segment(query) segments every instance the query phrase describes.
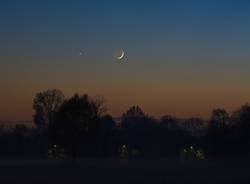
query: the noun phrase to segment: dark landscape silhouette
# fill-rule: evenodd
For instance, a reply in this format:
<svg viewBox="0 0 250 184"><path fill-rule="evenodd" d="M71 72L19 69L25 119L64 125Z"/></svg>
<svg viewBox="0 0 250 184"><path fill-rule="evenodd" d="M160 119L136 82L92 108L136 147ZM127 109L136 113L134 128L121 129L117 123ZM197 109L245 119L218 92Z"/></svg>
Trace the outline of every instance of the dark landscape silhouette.
<svg viewBox="0 0 250 184"><path fill-rule="evenodd" d="M157 182L163 183L169 181L182 181L182 179L169 176L166 172L176 174L180 172L190 181L204 182L207 175L199 172L210 172L224 182L236 180L241 177L242 182L248 182L249 178L241 169L249 168L250 154L250 105L246 104L229 114L225 109L213 109L209 121L198 117L183 119L167 115L157 119L148 115L138 106L131 106L122 116L120 121L114 120L112 116L106 113L106 106L104 98L100 97L91 98L87 93L82 95L76 94L70 98L65 98L62 91L55 89L51 89L37 93L33 100L33 107L34 111L33 120L35 127L31 128L18 123L13 129L7 129L2 125L0 131L0 156L3 161L2 167L7 173L10 160L20 160L15 163L20 168L25 167L29 173L34 165L43 172L45 168L50 169L55 167L64 168L61 172L66 172L77 177L79 182L85 180L80 178L80 169L89 174L86 180L91 181L92 169L100 175L100 169L105 168L111 172L104 177L108 181L112 179L117 182L119 177L126 177L121 173L117 173L116 167L127 174L137 168L143 173L138 172L138 178L144 183L143 175L152 169L156 169L160 175ZM216 170L221 167L235 173L231 177L223 173L218 175ZM193 171L201 174L198 178L188 171L191 167ZM136 182L136 174L128 181ZM119 178L121 183L128 180ZM4 176L2 181L9 181ZM43 180L35 179L38 183ZM62 176L61 183L65 182ZM116 177L111 174L116 172ZM98 178L92 181L98 182ZM4 165L8 166L6 171Z"/></svg>

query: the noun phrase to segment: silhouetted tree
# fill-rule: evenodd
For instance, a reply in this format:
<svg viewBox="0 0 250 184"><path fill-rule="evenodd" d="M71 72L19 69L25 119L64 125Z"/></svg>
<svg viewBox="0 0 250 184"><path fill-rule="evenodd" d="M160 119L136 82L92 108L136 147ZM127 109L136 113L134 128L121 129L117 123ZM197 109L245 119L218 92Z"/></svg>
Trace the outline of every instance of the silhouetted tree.
<svg viewBox="0 0 250 184"><path fill-rule="evenodd" d="M204 122L201 118L197 118L193 117L195 118L190 118L184 121L184 126L186 130L190 133L192 134L190 135L197 136L195 137L203 135Z"/></svg>
<svg viewBox="0 0 250 184"><path fill-rule="evenodd" d="M117 131L115 122L112 117L111 115L106 115L100 118L100 152L101 152L103 156L111 156L115 154L119 145L118 142L118 137L116 137L116 135Z"/></svg>
<svg viewBox="0 0 250 184"><path fill-rule="evenodd" d="M47 156L48 152L48 137L49 139L49 153L65 153L66 156L70 156L75 160L77 156L103 156L107 157L121 154L122 148L126 148L126 158L175 156L179 155L180 150L185 151L190 148L197 148L201 149L206 148L206 155L214 157L219 156L230 156L234 154L249 155L250 151L250 104L244 105L230 115L225 109L214 109L205 130L205 121L199 118L180 119L167 115L162 117L158 120L148 116L143 111L139 106L132 106L122 115L121 122L121 126L118 126L112 116L105 114L107 109L104 98L99 96L91 99L88 95L80 96L77 94L70 98L65 100L62 92L56 89L52 89L37 93L33 101L34 119L37 129L29 128L23 125L18 125L14 128L4 127L0 126L0 146L1 150L0 155L9 156L23 156L32 155ZM119 123L121 119L116 119Z"/></svg>
<svg viewBox="0 0 250 184"><path fill-rule="evenodd" d="M104 115L106 116L102 116L100 122L101 122L100 125L103 131L114 131L112 130L116 129L115 121L113 119L111 115Z"/></svg>
<svg viewBox="0 0 250 184"><path fill-rule="evenodd" d="M238 148L238 152L240 152L244 154L249 154L250 150L250 106L249 104L245 104L239 109L234 112L232 116L233 121L233 125L232 127L234 135L233 133L233 135L234 137L230 139L233 139L235 144L234 145L237 150Z"/></svg>
<svg viewBox="0 0 250 184"><path fill-rule="evenodd" d="M98 112L98 108L94 101L89 98L88 95L79 96L78 93L72 97L64 101L57 114L53 132L54 137L54 144L63 147L67 153L71 155L74 161L79 151L84 153L82 154L93 156L96 154L97 148L96 148L98 132L99 128L99 120L100 118Z"/></svg>
<svg viewBox="0 0 250 184"><path fill-rule="evenodd" d="M39 131L43 130L45 128L46 124L46 118L44 110L41 106L36 106L35 109L35 114L33 116L33 120L35 124Z"/></svg>
<svg viewBox="0 0 250 184"><path fill-rule="evenodd" d="M226 154L230 149L230 146L228 138L229 134L229 115L226 110L222 109L214 109L212 113L208 128L207 135L207 141L208 151L209 151L211 155L217 156Z"/></svg>
<svg viewBox="0 0 250 184"><path fill-rule="evenodd" d="M161 117L160 121L160 125L168 130L174 130L178 128L177 120L176 118L171 116L172 115L166 115L162 117Z"/></svg>
<svg viewBox="0 0 250 184"><path fill-rule="evenodd" d="M45 123L44 121L46 121L50 124L53 120L54 113L59 109L61 104L63 103L64 97L63 93L59 90L55 89L50 89L45 91L37 93L33 101L33 108L35 111L34 120L35 124L39 127Z"/></svg>
<svg viewBox="0 0 250 184"><path fill-rule="evenodd" d="M97 108L98 112L97 112L100 117L104 116L107 110L106 102L104 97L102 96L95 96L93 99L93 101L95 104Z"/></svg>
<svg viewBox="0 0 250 184"><path fill-rule="evenodd" d="M123 134L122 140L124 144L128 147L129 151L129 155L133 155L130 150L138 150L141 157L149 157L158 156L163 157L168 155L172 155L177 152L181 146L182 137L184 136L183 131L178 127L176 118L165 117L167 118L161 118L166 122L160 122L153 118L148 116L137 106L132 106L127 112L123 114L122 119L123 128L121 133Z"/></svg>
<svg viewBox="0 0 250 184"><path fill-rule="evenodd" d="M226 127L229 123L229 115L226 110L222 109L214 109L212 113L211 119L210 122L210 126L216 128L226 128Z"/></svg>
<svg viewBox="0 0 250 184"><path fill-rule="evenodd" d="M36 135L35 139L37 144L43 145L44 149L46 147L50 147L54 143L50 142L52 139L51 137L53 133L52 130L54 129L53 124L55 116L55 114L60 107L63 102L64 98L64 95L60 90L56 89L48 89L50 90L43 91L36 94L33 100L33 108L35 112L33 116L34 122L37 126Z"/></svg>
<svg viewBox="0 0 250 184"><path fill-rule="evenodd" d="M160 129L156 135L159 136L160 134L163 140L159 141L163 148L161 148L161 152L163 152L165 157L166 156L173 156L178 154L182 148L191 145L195 145L196 143L189 132L187 131L183 125L183 121L184 123L186 122L181 119L179 119L170 115L166 115L160 118L160 125L159 127Z"/></svg>
<svg viewBox="0 0 250 184"><path fill-rule="evenodd" d="M144 125L147 123L147 117L140 107L138 106L133 106L129 108L122 116L122 127L125 128L134 128L139 126Z"/></svg>

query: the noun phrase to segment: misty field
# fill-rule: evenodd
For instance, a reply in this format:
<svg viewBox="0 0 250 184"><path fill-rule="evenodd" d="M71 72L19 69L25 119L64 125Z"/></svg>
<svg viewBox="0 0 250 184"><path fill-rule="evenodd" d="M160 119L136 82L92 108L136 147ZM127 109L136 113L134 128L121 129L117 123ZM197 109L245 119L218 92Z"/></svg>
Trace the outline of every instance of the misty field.
<svg viewBox="0 0 250 184"><path fill-rule="evenodd" d="M132 161L110 160L84 160L78 161L76 165L72 165L72 162L63 161L37 160L22 160L24 161L16 160L8 161L0 161L0 183L4 183L45 184L63 184L70 183L74 184L87 183L95 184L106 183L124 184L127 183L131 184L148 183L152 184L183 183L195 183L200 184L213 183L236 183L238 184L250 182L250 177L249 173L250 169L250 160L227 162L223 161L217 162L210 162L206 161L202 162L184 162L164 160L148 160Z"/></svg>

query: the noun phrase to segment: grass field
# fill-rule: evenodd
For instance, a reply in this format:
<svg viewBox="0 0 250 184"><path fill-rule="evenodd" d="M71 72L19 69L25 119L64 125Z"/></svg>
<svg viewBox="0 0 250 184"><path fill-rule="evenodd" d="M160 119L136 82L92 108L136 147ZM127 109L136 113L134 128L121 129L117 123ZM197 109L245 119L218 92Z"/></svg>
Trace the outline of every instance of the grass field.
<svg viewBox="0 0 250 184"><path fill-rule="evenodd" d="M234 183L239 184L243 183L250 184L250 160L229 162L210 162L206 161L198 162L184 162L164 160L148 160L132 161L110 160L84 160L78 161L76 165L72 165L71 162L62 161L40 160L2 160L0 163L0 183L3 184L11 183L24 184L67 184L65 183L76 184L81 183L100 184L104 183L111 184L138 184L142 183L149 184L172 184L176 183L185 184L205 184L209 183L216 184L223 184Z"/></svg>

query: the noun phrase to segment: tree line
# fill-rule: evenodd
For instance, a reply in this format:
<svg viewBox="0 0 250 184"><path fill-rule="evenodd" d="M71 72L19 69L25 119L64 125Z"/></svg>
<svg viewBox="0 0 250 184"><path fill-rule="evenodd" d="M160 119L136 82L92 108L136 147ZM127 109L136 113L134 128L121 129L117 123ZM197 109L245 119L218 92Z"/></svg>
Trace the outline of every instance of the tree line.
<svg viewBox="0 0 250 184"><path fill-rule="evenodd" d="M23 125L18 125L10 131L0 128L0 156L41 157L47 157L64 159L69 158L73 159L86 157L99 158L106 158L125 157L129 159L158 157L156 158L179 157L182 153L191 152L197 149L197 154L203 152L207 158L217 158L237 156L250 156L250 105L246 104L233 112L229 113L224 109L219 108L212 111L211 116L208 121L197 117L193 117L186 119L180 119L170 115L166 115L158 119L148 115L138 106L131 106L122 116L120 122L116 122L111 115L107 114L105 100L101 97L90 98L86 93L82 95L76 94L69 98L65 98L64 94L60 90L54 89L50 89L36 94L33 100L33 105L34 113L33 118L36 128L28 128Z"/></svg>

